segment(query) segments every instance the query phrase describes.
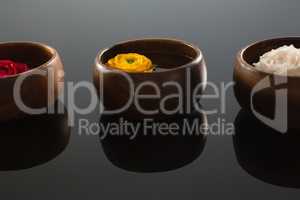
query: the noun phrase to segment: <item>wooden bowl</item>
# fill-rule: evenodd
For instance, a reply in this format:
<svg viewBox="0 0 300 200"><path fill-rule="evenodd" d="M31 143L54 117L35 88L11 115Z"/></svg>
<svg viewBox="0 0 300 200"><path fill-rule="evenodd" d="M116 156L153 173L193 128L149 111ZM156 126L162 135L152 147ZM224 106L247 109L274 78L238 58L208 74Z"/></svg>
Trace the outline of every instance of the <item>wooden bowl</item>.
<svg viewBox="0 0 300 200"><path fill-rule="evenodd" d="M293 44L296 48L300 48L300 37L288 37L286 38L276 38L257 42L246 47L237 54L235 67L234 70L234 74L235 88L234 86L235 95L241 107L253 111L253 108L257 112L269 118L273 118L281 114L284 119L283 113L277 113L276 106L277 108L281 105L278 105L279 101L276 102L276 97L282 96L286 92L287 105L281 108L282 109L287 111L287 119L282 120L287 120L288 128L299 128L298 117L296 117L300 110L300 94L299 89L300 81L300 77L290 75L286 76L282 75L277 75L260 71L255 68L252 64L259 61L260 56L269 51L280 47L284 45L289 45ZM259 88L263 88L259 91L255 91Z"/></svg>
<svg viewBox="0 0 300 200"><path fill-rule="evenodd" d="M22 79L24 79L21 85L19 93L23 103L30 108L43 108L53 104L61 91L62 82L64 81L63 65L59 56L56 50L44 44L33 42L7 42L3 43L0 43L0 59L7 59L19 62L26 63L29 67L31 69L23 73L0 78L0 87L1 91L0 100L0 121L5 121L18 118L25 116L24 109L19 106L20 99L14 98L14 91L17 87L16 83ZM40 72L43 72L47 75L39 75ZM30 112L25 114L31 114Z"/></svg>
<svg viewBox="0 0 300 200"><path fill-rule="evenodd" d="M120 43L102 51L96 56L94 71L94 83L99 94L102 102L106 110L117 110L123 107L126 103L131 102L125 110L118 112L118 114L122 113L125 116L139 119L140 117L157 116L164 116L180 112L167 112L173 111L180 107L182 113L189 113L193 108L188 107L193 105L191 97L195 88L200 84L198 88L200 94L204 90L206 82L206 65L200 49L183 41L172 39L165 39L159 38L157 39L145 39L133 40ZM116 69L107 66L106 64L109 59L121 53L131 53L129 52L138 53L144 55L151 59L153 63L157 66L157 70L152 72L138 73L126 73ZM161 96L157 97L144 99L140 98L137 104L129 100L137 98L137 93L133 92L137 90L140 85L150 83L155 83ZM178 88L164 85L169 83L178 83L182 91L182 101L178 98L171 98L164 102L163 106L160 105L164 98L171 94L178 93ZM139 95L149 95L158 94L154 87L148 85L139 90ZM142 110L152 111L156 112L146 113ZM130 85L128 79L132 81L132 88ZM137 109L137 105L143 109Z"/></svg>

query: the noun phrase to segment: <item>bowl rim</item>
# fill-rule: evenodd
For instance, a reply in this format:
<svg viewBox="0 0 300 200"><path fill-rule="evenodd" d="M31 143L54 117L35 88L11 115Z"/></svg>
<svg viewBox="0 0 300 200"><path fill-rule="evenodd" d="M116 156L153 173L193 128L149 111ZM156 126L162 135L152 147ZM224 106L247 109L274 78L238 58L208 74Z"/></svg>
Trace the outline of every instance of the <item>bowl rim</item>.
<svg viewBox="0 0 300 200"><path fill-rule="evenodd" d="M289 75L284 75L267 72L259 70L252 64L248 63L244 58L245 51L249 49L251 47L256 45L260 43L273 41L280 40L286 40L288 41L294 39L299 39L300 41L300 36L288 36L286 37L277 37L265 39L253 42L243 48L238 52L236 57L238 62L240 63L240 66L250 71L258 73L267 76L271 75L274 76L281 77L286 78L284 77L295 78L300 78L299 76Z"/></svg>
<svg viewBox="0 0 300 200"><path fill-rule="evenodd" d="M35 46L38 46L43 48L49 51L52 55L50 59L46 62L41 64L42 65L37 66L34 68L28 70L24 72L12 75L8 75L4 77L0 78L0 82L2 80L16 78L23 75L31 73L36 70L42 70L40 69L46 68L57 58L58 54L55 48L52 47L44 43L32 41L6 41L4 42L0 42L0 47L1 45L12 44L17 44L21 45L23 44L27 44Z"/></svg>
<svg viewBox="0 0 300 200"><path fill-rule="evenodd" d="M203 59L203 55L201 49L197 46L193 44L180 39L175 38L163 37L147 37L145 38L141 38L126 40L124 40L113 45L108 48L103 49L99 52L98 52L96 57L95 60L95 66L99 69L107 71L114 72L130 74L141 74L139 75L146 74L150 74L165 73L182 69L183 68L189 68L202 61ZM182 65L162 71L155 71L150 73L148 72L128 72L118 69L107 66L106 64L101 61L102 56L109 50L114 47L117 46L128 43L133 42L138 42L141 41L164 41L175 42L182 45L187 46L193 49L196 53L196 57L189 62L183 65Z"/></svg>

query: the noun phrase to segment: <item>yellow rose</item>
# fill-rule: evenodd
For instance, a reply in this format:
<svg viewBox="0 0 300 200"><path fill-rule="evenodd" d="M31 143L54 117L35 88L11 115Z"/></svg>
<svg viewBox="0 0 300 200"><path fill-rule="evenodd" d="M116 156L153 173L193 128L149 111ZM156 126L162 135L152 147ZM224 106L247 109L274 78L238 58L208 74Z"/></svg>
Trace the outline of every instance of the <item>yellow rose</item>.
<svg viewBox="0 0 300 200"><path fill-rule="evenodd" d="M108 66L119 69L126 72L150 72L153 70L153 66L151 60L148 58L146 56L135 53L129 53L127 54L119 54L113 58L108 61L107 64Z"/></svg>

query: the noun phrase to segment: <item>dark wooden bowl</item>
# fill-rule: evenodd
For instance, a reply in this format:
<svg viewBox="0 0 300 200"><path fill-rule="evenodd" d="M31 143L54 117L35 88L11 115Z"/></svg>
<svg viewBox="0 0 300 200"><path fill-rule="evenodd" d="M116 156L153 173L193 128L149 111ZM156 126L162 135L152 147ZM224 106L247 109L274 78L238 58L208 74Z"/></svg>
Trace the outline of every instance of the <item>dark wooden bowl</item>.
<svg viewBox="0 0 300 200"><path fill-rule="evenodd" d="M17 104L14 97L14 90L17 80L24 78L24 80L21 86L20 95L25 105L31 108L39 108L46 107L53 104L60 93L62 84L58 84L64 81L63 65L56 50L44 44L33 42L7 42L3 43L0 43L0 59L9 59L18 62L26 63L29 66L30 70L19 74L5 77L0 79L0 87L1 91L0 100L0 121L5 121L18 118L25 116L24 113ZM48 73L50 71L49 75L37 75L38 70L40 72L44 71ZM48 84L48 82L53 84Z"/></svg>
<svg viewBox="0 0 300 200"><path fill-rule="evenodd" d="M200 94L205 87L206 79L206 67L204 59L200 50L196 47L183 41L171 39L142 39L124 42L117 44L110 48L101 51L96 57L94 71L94 83L106 110L117 110L126 104L131 97L135 98L134 93L130 93L130 85L127 79L124 78L124 74L132 80L134 92L139 85L148 82L155 83L158 87L161 94L159 98L151 99L139 99L139 105L145 110L152 110L159 109L157 113L145 113L138 109L134 103L130 104L128 108L121 112L124 116L136 118L151 116L164 116L176 113L170 113L162 112L160 108L160 103L163 98L171 94L178 93L177 88L173 87L163 87L164 84L172 81L178 83L182 89L184 99L182 103L176 98L170 99L164 103L166 109L174 111L178 105L185 110L181 113L189 113L190 109L185 109L188 105L192 105L191 99L192 91L196 88L197 84L201 84L199 91ZM127 73L108 67L106 64L109 59L121 53L130 53L130 52L142 54L151 59L154 64L158 66L158 70L153 72L137 73ZM139 94L144 95L155 94L154 88L150 86L141 88ZM190 73L190 78L187 78L187 73Z"/></svg>
<svg viewBox="0 0 300 200"><path fill-rule="evenodd" d="M253 108L261 114L270 118L275 117L276 95L278 91L287 91L287 104L285 109L287 109L287 120L289 128L299 128L299 121L297 116L300 111L300 94L299 89L300 81L300 77L288 75L289 76L277 75L260 71L255 68L252 64L259 61L260 56L269 51L280 47L284 45L289 45L293 44L296 48L300 48L300 37L289 37L285 38L278 38L261 41L250 45L241 50L237 55L234 71L234 75L235 87L234 86L235 95L241 107L253 111ZM269 84L271 85L251 95L253 89L257 88L258 84L262 84L262 86L266 86ZM252 109L251 106L251 97L252 95ZM264 81L263 85L261 81Z"/></svg>

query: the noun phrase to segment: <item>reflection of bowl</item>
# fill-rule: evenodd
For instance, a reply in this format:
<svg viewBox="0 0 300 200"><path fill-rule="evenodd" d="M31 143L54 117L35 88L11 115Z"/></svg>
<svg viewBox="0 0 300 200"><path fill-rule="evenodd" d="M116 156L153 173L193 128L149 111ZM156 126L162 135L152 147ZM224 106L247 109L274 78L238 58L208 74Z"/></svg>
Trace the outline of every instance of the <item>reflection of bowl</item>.
<svg viewBox="0 0 300 200"><path fill-rule="evenodd" d="M182 101L178 98L171 97L165 101L163 107L167 110L175 110L179 107L185 110L188 105L192 105L191 93L197 84L201 84L199 88L199 94L203 91L206 81L206 66L201 51L196 47L185 42L171 39L143 39L124 42L105 50L98 54L95 62L94 75L94 83L101 96L104 107L108 110L116 110L123 107L132 98L138 97L131 92L136 91L139 85L146 84L150 82L156 85L148 85L140 88L139 95L149 95L158 94L154 87L158 86L160 96L151 98L140 98L138 103L143 110L152 110L160 109L155 113L145 113L138 110L134 104L130 104L128 108L122 114L137 118L141 116L150 115L162 114L160 103L163 98L171 94L178 94L180 91L179 97L183 97ZM110 67L106 66L106 62L111 58L120 53L128 53L131 52L142 54L150 58L156 67L155 72L135 73L126 73ZM125 76L132 80L133 86L130 90L130 85ZM168 83L173 83L173 85L163 85ZM179 90L174 84L179 84ZM186 77L190 74L190 78Z"/></svg>
<svg viewBox="0 0 300 200"><path fill-rule="evenodd" d="M203 128L208 126L206 116L198 113L194 113L187 115L175 115L171 117L163 119L153 119L153 122L147 122L143 120L132 120L118 116L107 116L103 115L100 121L100 126L104 127L113 126L117 124L120 129L118 132L112 130L111 134L101 131L100 134L102 147L107 158L115 165L125 170L139 172L159 172L177 169L190 163L196 159L203 151L206 141L207 129ZM126 129L124 125L125 123L136 128L137 132L136 136L130 129ZM159 125L168 126L173 128L173 131L167 128L162 129L156 128ZM178 132L174 127L174 126L178 125Z"/></svg>
<svg viewBox="0 0 300 200"><path fill-rule="evenodd" d="M51 114L35 115L29 116L23 119L6 122L0 125L0 170L18 170L30 168L47 162L53 159L61 153L66 147L69 141L70 133L70 129L68 125L67 113L65 109L65 114Z"/></svg>
<svg viewBox="0 0 300 200"><path fill-rule="evenodd" d="M44 44L31 42L8 42L6 43L0 43L0 59L9 59L15 61L24 63L28 65L30 69L29 71L15 75L5 77L0 79L0 87L1 91L0 102L0 121L8 120L22 116L22 112L16 104L14 97L14 88L16 81L25 78L21 86L20 94L23 102L27 107L34 108L38 108L45 107L49 104L53 104L55 100L60 92L59 83L63 81L63 66L56 50ZM45 73L51 71L52 73L41 75L41 71ZM48 80L50 84L48 84Z"/></svg>
<svg viewBox="0 0 300 200"><path fill-rule="evenodd" d="M253 96L253 100L252 104L254 109L268 117L274 117L275 112L275 106L279 107L283 105L276 105L275 102L276 97L283 97L284 99L284 90L281 90L283 95L280 96L280 93L274 93L283 89L287 89L287 106L289 127L299 127L297 114L300 112L300 92L299 94L300 77L276 75L257 70L252 64L258 62L261 55L273 49L279 48L284 45L289 45L293 44L296 48L300 48L300 37L290 37L288 38L281 38L262 41L255 43L245 48L238 53L234 70L235 92L236 97L241 106L246 109L251 109L251 96ZM258 91L252 94L250 93ZM277 103L280 104L279 100Z"/></svg>
<svg viewBox="0 0 300 200"><path fill-rule="evenodd" d="M283 186L287 187L300 188L300 160L299 156L300 146L300 135L298 130L291 130L286 134L282 134L268 127L263 124L251 114L245 110L241 110L235 120L235 127L236 133L233 138L234 147L238 161L242 168L248 172L251 175L265 182L275 185Z"/></svg>

